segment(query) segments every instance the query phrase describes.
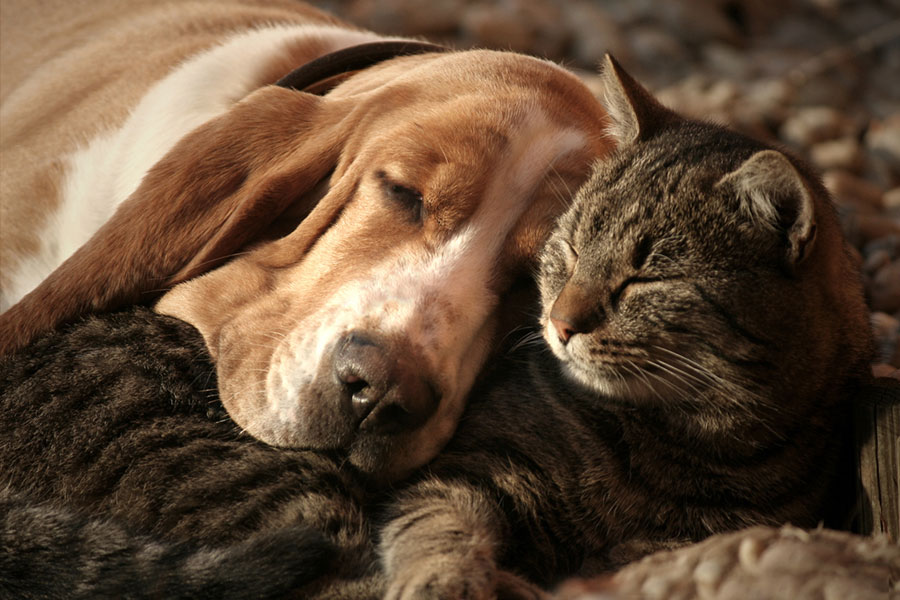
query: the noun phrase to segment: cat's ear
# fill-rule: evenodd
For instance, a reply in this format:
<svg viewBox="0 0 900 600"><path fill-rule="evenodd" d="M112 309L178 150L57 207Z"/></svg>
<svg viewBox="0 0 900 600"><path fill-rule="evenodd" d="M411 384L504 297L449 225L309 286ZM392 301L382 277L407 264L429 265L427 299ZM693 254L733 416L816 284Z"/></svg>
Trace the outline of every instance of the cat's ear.
<svg viewBox="0 0 900 600"><path fill-rule="evenodd" d="M625 71L612 55L606 54L604 67L601 74L604 91L602 102L610 117L611 124L608 130L619 144L629 144L640 139L647 139L665 123L674 117L674 113L664 107L642 86Z"/></svg>
<svg viewBox="0 0 900 600"><path fill-rule="evenodd" d="M787 237L788 248L787 257L789 264L795 265L804 260L810 253L816 236L816 222L813 198L802 177L788 159L780 152L773 150L763 150L754 154L735 170L722 178L717 185L731 187L741 200L741 209L754 221L765 227L784 231Z"/></svg>

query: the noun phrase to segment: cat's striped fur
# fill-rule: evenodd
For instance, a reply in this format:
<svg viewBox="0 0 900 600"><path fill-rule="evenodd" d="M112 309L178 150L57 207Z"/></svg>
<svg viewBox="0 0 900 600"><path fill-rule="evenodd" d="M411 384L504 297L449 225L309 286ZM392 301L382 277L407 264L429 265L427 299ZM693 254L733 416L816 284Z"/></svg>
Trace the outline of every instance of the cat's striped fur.
<svg viewBox="0 0 900 600"><path fill-rule="evenodd" d="M207 389L215 389L200 338L189 326L142 311L90 319L0 363L0 474L2 482L38 501L55 500L171 542L231 547L250 535L304 525L322 533L339 554L302 593L341 597L440 598L540 597L541 589L572 573L609 569L650 551L754 523L814 525L840 504L837 482L852 389L867 371L871 345L860 287L823 188L793 159L723 129L686 121L658 107L640 87L611 63L607 70L608 99L622 147L616 156L598 166L547 246L541 272L543 342L535 338L500 360L477 387L455 437L432 465L402 487L377 496L339 456L269 448L237 433ZM374 571L376 528L383 572ZM335 583L363 576L354 587ZM301 545L309 532L295 530Z"/></svg>
<svg viewBox="0 0 900 600"><path fill-rule="evenodd" d="M8 490L0 490L0 597L27 600L165 599L171 600L208 598L222 600L281 598L327 568L335 552L312 528L289 527L252 534L246 540L221 547L196 547L190 544L166 542L125 528L120 522L83 515L73 509L35 501L32 497L19 495Z"/></svg>
<svg viewBox="0 0 900 600"><path fill-rule="evenodd" d="M49 334L24 352L0 361L0 482L0 598L32 589L35 597L134 598L278 598L325 573L355 579L374 563L365 508L370 502L363 479L337 455L272 448L239 433L216 398L214 370L199 334L188 324L139 308L125 313L89 318L60 333Z"/></svg>

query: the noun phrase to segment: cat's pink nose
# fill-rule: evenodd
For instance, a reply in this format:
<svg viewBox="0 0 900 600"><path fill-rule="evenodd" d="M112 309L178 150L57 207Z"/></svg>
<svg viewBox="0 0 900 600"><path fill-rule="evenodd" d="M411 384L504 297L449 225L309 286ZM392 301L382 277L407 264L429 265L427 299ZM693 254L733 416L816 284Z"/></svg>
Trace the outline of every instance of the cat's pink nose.
<svg viewBox="0 0 900 600"><path fill-rule="evenodd" d="M567 343L572 336L576 333L575 328L571 324L564 320L550 316L550 321L557 333L560 340L563 344Z"/></svg>

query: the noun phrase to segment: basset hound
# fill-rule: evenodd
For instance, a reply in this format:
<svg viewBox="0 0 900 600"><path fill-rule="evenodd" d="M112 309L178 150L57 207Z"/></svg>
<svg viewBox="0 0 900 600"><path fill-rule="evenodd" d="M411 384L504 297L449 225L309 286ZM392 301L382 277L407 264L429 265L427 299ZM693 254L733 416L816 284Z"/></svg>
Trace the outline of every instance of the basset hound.
<svg viewBox="0 0 900 600"><path fill-rule="evenodd" d="M394 480L432 458L453 432L471 384L505 335L521 322L512 299L529 276L536 252L573 190L587 177L591 163L609 151L604 111L575 75L545 60L495 50L449 51L413 40L383 37L342 23L312 7L290 0L198 0L186 2L103 0L2 1L2 58L0 135L2 202L0 248L0 353L15 351L40 333L90 312L155 301L156 311L188 321L200 331L215 362L221 400L237 424L260 441L281 446L345 450L351 463L378 480Z"/></svg>

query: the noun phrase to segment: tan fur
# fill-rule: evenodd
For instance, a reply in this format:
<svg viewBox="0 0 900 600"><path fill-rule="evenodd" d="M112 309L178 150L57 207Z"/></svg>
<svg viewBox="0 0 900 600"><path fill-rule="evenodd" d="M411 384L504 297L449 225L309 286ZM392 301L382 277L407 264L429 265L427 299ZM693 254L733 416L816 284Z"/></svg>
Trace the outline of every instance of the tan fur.
<svg viewBox="0 0 900 600"><path fill-rule="evenodd" d="M299 326L350 280L399 251L421 257L449 239L478 214L492 214L486 199L526 194L525 204L510 230L499 229L503 249L484 285L497 300L491 302L466 357L477 365L516 322L498 302L513 295L512 283L532 269L537 251L570 194L587 176L591 162L610 148L602 133L606 114L574 76L536 60L509 53L474 51L398 57L357 73L323 97L265 85L181 139L147 174L138 188L92 238L27 296L0 317L0 355L22 346L41 332L88 313L148 302L182 282L161 300L158 310L188 321L200 330L218 363L220 391L232 417L267 442L291 445L306 443L256 422L260 407L245 391L260 384L258 372L274 360L274 335ZM66 156L97 134L120 125L148 87L184 59L217 43L225 33L269 23L337 23L333 18L295 2L104 2L14 3L3 0L2 213L4 234L0 240L0 262L13 266L40 246L39 225L57 209ZM538 112L548 125L535 129L539 146L549 133L577 131L585 143L539 165L535 187L506 194L498 186L518 185L499 177L531 177L528 149L520 159L507 142L530 124ZM389 468L392 477L427 459L450 434L461 407L440 407L432 425L398 446L405 457ZM384 199L377 173L422 192L429 217L420 225L410 222L401 208ZM324 52L322 43L296 43L289 58L265 66L264 81L272 81ZM466 310L436 301L447 323L457 322ZM446 386L452 373L429 364L427 375ZM415 362L424 349L398 351Z"/></svg>
<svg viewBox="0 0 900 600"><path fill-rule="evenodd" d="M119 125L153 82L162 77L184 58L214 45L227 33L251 25L272 22L301 23L308 22L337 23L335 19L308 6L288 1L264 2L242 1L164 3L150 0L136 2L101 0L22 2L4 0L0 6L0 53L3 68L0 77L0 153L3 175L0 179L0 228L0 288L8 284L9 271L20 256L36 252L35 228L58 204L58 183L63 173L61 158L102 131ZM273 79L322 53L317 45L297 48L295 64L272 64Z"/></svg>

